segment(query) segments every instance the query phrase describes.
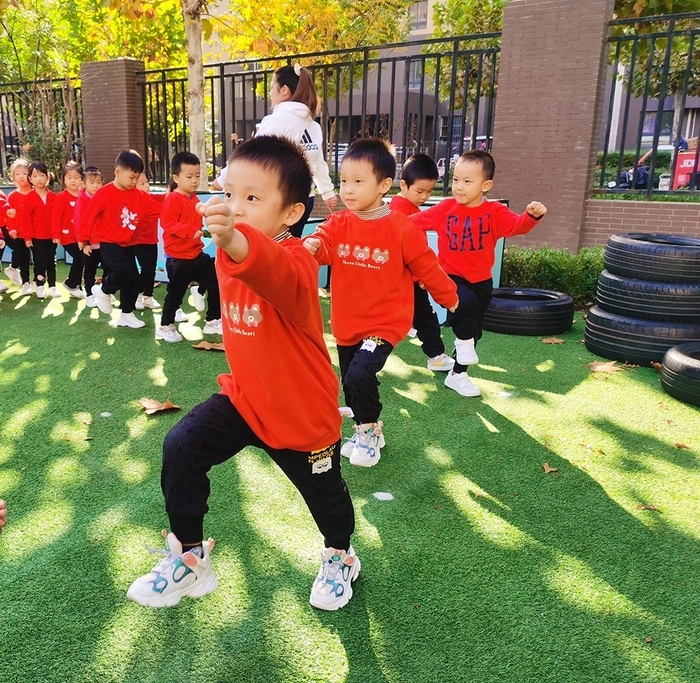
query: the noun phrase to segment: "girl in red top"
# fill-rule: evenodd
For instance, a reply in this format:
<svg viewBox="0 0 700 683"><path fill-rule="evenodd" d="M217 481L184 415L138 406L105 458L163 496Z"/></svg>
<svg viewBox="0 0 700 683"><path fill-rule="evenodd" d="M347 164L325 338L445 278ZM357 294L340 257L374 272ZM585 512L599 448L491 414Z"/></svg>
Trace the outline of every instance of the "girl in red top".
<svg viewBox="0 0 700 683"><path fill-rule="evenodd" d="M59 240L53 238L51 220L56 195L48 189L50 178L47 166L42 162L33 162L29 168L29 181L33 189L27 196L18 217L18 236L24 239L26 246L32 250L37 298L46 297L46 285L48 280L50 296L56 298L61 296L56 286L56 264L55 260L56 246Z"/></svg>
<svg viewBox="0 0 700 683"><path fill-rule="evenodd" d="M162 308L160 303L153 298L158 252L158 228L159 218L155 216L150 216L138 223L133 240L134 253L140 268L140 292L134 307L138 310ZM162 204L165 198L165 194L154 194L150 192L150 184L147 175L142 172L137 183L137 188L147 194L153 199Z"/></svg>
<svg viewBox="0 0 700 683"><path fill-rule="evenodd" d="M81 288L84 266L84 256L78 244L74 219L74 214L79 192L83 181L83 172L79 163L70 160L62 169L62 181L65 189L60 193L56 197L52 214L52 234L54 242L58 239L65 250L73 258L68 277L63 284L71 297L81 299L86 298L86 294Z"/></svg>
<svg viewBox="0 0 700 683"><path fill-rule="evenodd" d="M6 274L13 284L22 286L21 295L31 295L30 272L30 252L23 239L18 236L17 217L27 197L31 191L31 186L29 182L29 168L30 164L27 160L20 158L14 161L10 168L10 176L16 188L7 198L7 205L3 208L4 227L2 227L2 233L8 246L12 249L12 259L11 266L6 269Z"/></svg>

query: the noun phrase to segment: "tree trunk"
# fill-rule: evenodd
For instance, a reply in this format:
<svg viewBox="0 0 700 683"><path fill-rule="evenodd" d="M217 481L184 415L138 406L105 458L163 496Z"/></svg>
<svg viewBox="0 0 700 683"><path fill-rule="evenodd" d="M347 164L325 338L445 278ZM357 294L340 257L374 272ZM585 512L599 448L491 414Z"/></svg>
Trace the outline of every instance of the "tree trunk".
<svg viewBox="0 0 700 683"><path fill-rule="evenodd" d="M673 93L674 101L674 112L672 136L671 143L675 145L678 138L678 133L682 134L681 128L684 111L683 91Z"/></svg>
<svg viewBox="0 0 700 683"><path fill-rule="evenodd" d="M188 149L199 158L201 163L201 180L199 190L208 190L208 170L205 131L204 92L204 82L202 48L202 29L201 14L205 7L205 3L200 0L183 0L182 8L185 28L188 58L188 119L190 144Z"/></svg>

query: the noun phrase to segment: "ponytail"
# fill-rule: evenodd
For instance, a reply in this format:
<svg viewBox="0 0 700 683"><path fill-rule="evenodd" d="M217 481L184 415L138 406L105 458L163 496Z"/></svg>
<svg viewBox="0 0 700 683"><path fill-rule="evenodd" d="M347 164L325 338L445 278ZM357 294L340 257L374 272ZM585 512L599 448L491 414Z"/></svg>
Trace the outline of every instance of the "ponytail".
<svg viewBox="0 0 700 683"><path fill-rule="evenodd" d="M292 94L290 101L300 102L308 107L312 118L317 117L319 106L319 102L316 90L311 73L309 70L297 64L293 66L286 66L278 68L274 73L274 77L279 87L287 86Z"/></svg>

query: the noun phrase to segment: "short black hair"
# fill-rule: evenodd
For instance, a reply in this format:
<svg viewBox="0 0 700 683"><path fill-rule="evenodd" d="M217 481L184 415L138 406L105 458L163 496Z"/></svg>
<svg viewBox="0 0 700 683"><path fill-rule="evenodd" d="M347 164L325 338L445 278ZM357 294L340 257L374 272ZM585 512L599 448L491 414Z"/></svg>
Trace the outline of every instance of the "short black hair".
<svg viewBox="0 0 700 683"><path fill-rule="evenodd" d="M37 171L51 178L47 165L41 161L33 161L29 167L28 176L31 176L32 172L36 170Z"/></svg>
<svg viewBox="0 0 700 683"><path fill-rule="evenodd" d="M482 167L482 170L485 180L493 180L495 173L495 163L491 154L485 151L479 150L471 150L462 154L456 163L465 162L477 164Z"/></svg>
<svg viewBox="0 0 700 683"><path fill-rule="evenodd" d="M401 177L408 187L421 180L433 180L437 181L439 177L437 166L434 160L427 155L422 153L414 155L408 159L402 168Z"/></svg>
<svg viewBox="0 0 700 683"><path fill-rule="evenodd" d="M181 151L174 155L171 161L171 171L173 175L179 175L182 165L201 165L199 158L194 153L187 151Z"/></svg>
<svg viewBox="0 0 700 683"><path fill-rule="evenodd" d="M115 161L115 166L129 170L135 173L143 173L144 169L144 164L140 155L134 150L123 150L117 157Z"/></svg>
<svg viewBox="0 0 700 683"><path fill-rule="evenodd" d="M270 135L259 135L236 146L228 160L228 165L238 160L256 165L267 171L274 171L278 176L278 186L285 204L285 208L298 203L307 204L312 186L312 173L306 156L301 147L286 137Z"/></svg>
<svg viewBox="0 0 700 683"><path fill-rule="evenodd" d="M97 166L92 165L84 168L83 179L87 178L98 177L101 179L103 179L102 173Z"/></svg>
<svg viewBox="0 0 700 683"><path fill-rule="evenodd" d="M81 177L81 179L84 178L84 173L81 165L76 161L68 161L62 168L61 180L64 181L66 176L68 172L75 171L79 173Z"/></svg>
<svg viewBox="0 0 700 683"><path fill-rule="evenodd" d="M383 182L387 178L394 179L396 172L396 161L392 146L385 140L381 138L362 138L354 141L349 145L343 157L343 161L347 160L362 161L369 162L379 183Z"/></svg>

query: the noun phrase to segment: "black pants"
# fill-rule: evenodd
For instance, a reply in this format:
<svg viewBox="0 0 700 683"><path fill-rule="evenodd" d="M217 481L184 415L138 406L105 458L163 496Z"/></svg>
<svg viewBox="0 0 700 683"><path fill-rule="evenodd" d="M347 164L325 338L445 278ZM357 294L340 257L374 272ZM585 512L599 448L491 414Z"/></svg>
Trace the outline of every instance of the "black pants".
<svg viewBox="0 0 700 683"><path fill-rule="evenodd" d="M34 281L39 287L48 284L49 288L56 286L56 264L55 260L56 246L51 239L32 239L32 249L34 264Z"/></svg>
<svg viewBox="0 0 700 683"><path fill-rule="evenodd" d="M84 277L85 287L88 295L92 295L92 288L95 284L97 271L98 267L102 266L103 272L103 278L109 274L109 268L105 266L102 261L101 250L98 248L93 248L89 257L84 255Z"/></svg>
<svg viewBox="0 0 700 683"><path fill-rule="evenodd" d="M186 292L191 282L194 281L198 283L200 291L208 290L206 321L221 319L219 290L214 261L209 255L202 252L194 259L186 259L166 258L166 269L169 280L160 324L164 326L175 323L175 313L182 303Z"/></svg>
<svg viewBox="0 0 700 683"><path fill-rule="evenodd" d="M306 208L304 213L301 219L296 223L289 228L291 234L295 237L300 237L313 209L315 200L315 196L310 196L307 200Z"/></svg>
<svg viewBox="0 0 700 683"><path fill-rule="evenodd" d="M72 243L64 246L65 251L73 258L73 262L70 267L68 278L65 280L64 284L67 288L74 289L79 288L83 279L84 264L85 258L83 253L79 248L77 243Z"/></svg>
<svg viewBox="0 0 700 683"><path fill-rule="evenodd" d="M203 538L203 519L208 510L207 502L210 491L209 470L215 465L225 462L247 446L253 446L263 449L281 469L303 497L324 539L326 546L347 551L354 528L354 512L352 502L340 468L339 441L320 452L303 452L286 449L272 449L256 436L226 395L216 394L194 408L169 432L164 441L161 485L172 532L185 544L199 543Z"/></svg>
<svg viewBox="0 0 700 683"><path fill-rule="evenodd" d="M133 312L138 294L139 280L139 275L132 246L122 246L111 243L101 243L100 248L102 261L109 269L109 273L104 276L102 282L102 291L107 294L114 294L121 289L120 300L122 313L129 313Z"/></svg>
<svg viewBox="0 0 700 683"><path fill-rule="evenodd" d="M385 340L378 337L369 337L352 346L337 346L341 375L341 380L345 397L346 405L353 410L355 422L358 424L378 422L382 406L379 396L379 383L377 376L384 366L393 348L391 344Z"/></svg>
<svg viewBox="0 0 700 683"><path fill-rule="evenodd" d="M158 244L138 244L133 246L135 256L140 267L140 271L139 290L144 296L151 297L153 294L158 254Z"/></svg>
<svg viewBox="0 0 700 683"><path fill-rule="evenodd" d="M30 251L22 238L11 238L9 231L6 227L2 227L2 233L7 245L12 251L11 267L19 270L23 284L30 282Z"/></svg>
<svg viewBox="0 0 700 683"><path fill-rule="evenodd" d="M423 351L428 358L433 358L442 354L445 352L445 347L441 337L440 325L436 314L432 307L428 297L428 293L416 282L414 282L414 309L413 326L417 332L417 336L421 343Z"/></svg>

